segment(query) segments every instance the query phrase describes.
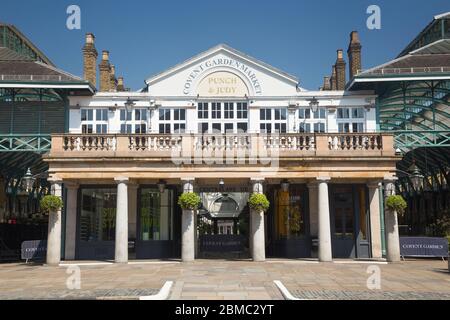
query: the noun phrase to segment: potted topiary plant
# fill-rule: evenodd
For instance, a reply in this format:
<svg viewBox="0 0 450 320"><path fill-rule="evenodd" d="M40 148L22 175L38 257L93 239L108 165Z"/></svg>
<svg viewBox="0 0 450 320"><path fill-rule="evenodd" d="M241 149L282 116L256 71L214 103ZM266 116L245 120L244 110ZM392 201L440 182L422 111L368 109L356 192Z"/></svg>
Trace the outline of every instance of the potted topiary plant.
<svg viewBox="0 0 450 320"><path fill-rule="evenodd" d="M259 212L263 211L263 212L267 211L270 205L270 203L267 198L264 194L257 193L253 193L250 197L248 201L249 207L253 210Z"/></svg>
<svg viewBox="0 0 450 320"><path fill-rule="evenodd" d="M403 216L406 208L407 207L407 203L406 202L401 195L392 195L387 197L386 202L386 207L392 211L397 213L398 215Z"/></svg>
<svg viewBox="0 0 450 320"><path fill-rule="evenodd" d="M180 196L178 200L178 203L183 210L197 210L199 207L201 202L201 198L200 197L197 193L193 192L185 192L180 195Z"/></svg>

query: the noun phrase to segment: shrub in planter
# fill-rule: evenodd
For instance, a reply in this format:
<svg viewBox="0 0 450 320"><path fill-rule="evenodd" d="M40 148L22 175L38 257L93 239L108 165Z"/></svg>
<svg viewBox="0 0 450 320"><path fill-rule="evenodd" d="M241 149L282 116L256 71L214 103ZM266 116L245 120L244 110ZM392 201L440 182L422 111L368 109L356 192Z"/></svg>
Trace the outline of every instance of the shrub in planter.
<svg viewBox="0 0 450 320"><path fill-rule="evenodd" d="M54 212L60 210L63 206L63 202L61 198L57 196L53 195L46 195L41 199L40 203L40 207L42 211L47 213Z"/></svg>
<svg viewBox="0 0 450 320"><path fill-rule="evenodd" d="M178 203L183 210L197 210L199 207L201 203L201 199L199 195L197 193L193 192L184 192L179 196Z"/></svg>
<svg viewBox="0 0 450 320"><path fill-rule="evenodd" d="M392 195L386 198L386 207L392 211L396 211L398 215L402 216L404 213L407 206L406 202L401 195Z"/></svg>
<svg viewBox="0 0 450 320"><path fill-rule="evenodd" d="M267 198L264 194L257 193L253 193L250 197L248 201L249 206L252 210L259 211L267 211L270 205L270 203Z"/></svg>

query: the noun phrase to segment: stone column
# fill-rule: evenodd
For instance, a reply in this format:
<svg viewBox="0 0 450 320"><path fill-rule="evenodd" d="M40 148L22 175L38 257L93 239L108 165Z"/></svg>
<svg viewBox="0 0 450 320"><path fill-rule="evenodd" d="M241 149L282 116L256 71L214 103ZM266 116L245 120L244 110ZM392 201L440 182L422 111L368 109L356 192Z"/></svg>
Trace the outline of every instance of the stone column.
<svg viewBox="0 0 450 320"><path fill-rule="evenodd" d="M183 262L190 262L195 260L196 244L196 235L195 224L196 214L194 210L182 210L182 248L181 257ZM183 188L183 192L193 192L193 188L194 178L188 178L186 179L182 179Z"/></svg>
<svg viewBox="0 0 450 320"><path fill-rule="evenodd" d="M250 238L251 245L251 249L253 261L265 261L265 247L264 212L260 211L251 210L250 215L250 219L251 233L250 231L251 239ZM255 193L263 193L263 179L252 179L252 191Z"/></svg>
<svg viewBox="0 0 450 320"><path fill-rule="evenodd" d="M318 229L319 251L319 261L324 262L332 262L332 247L331 238L330 217L329 204L328 185L329 177L318 177Z"/></svg>
<svg viewBox="0 0 450 320"><path fill-rule="evenodd" d="M76 237L77 215L77 205L78 187L78 183L71 183L65 182L65 186L67 191L66 202L66 216L65 225L66 234L65 249L65 260L75 260L76 244Z"/></svg>
<svg viewBox="0 0 450 320"><path fill-rule="evenodd" d="M399 239L398 220L397 213L392 211L385 207L385 229L387 238L386 245L386 257L389 262L400 262L400 244ZM395 193L394 179L390 180L384 180L386 193L386 197L390 195L394 195Z"/></svg>
<svg viewBox="0 0 450 320"><path fill-rule="evenodd" d="M128 263L128 183L129 179L126 177L118 177L114 179L117 184L117 198L116 219L115 242L115 263Z"/></svg>
<svg viewBox="0 0 450 320"><path fill-rule="evenodd" d="M381 228L380 219L380 215L379 182L372 182L367 184L369 193L370 218L370 234L372 254L372 258L376 258L378 259L382 258Z"/></svg>
<svg viewBox="0 0 450 320"><path fill-rule="evenodd" d="M46 263L49 265L59 265L61 257L61 210L57 210L59 211L49 213L48 232L47 248ZM49 182L53 183L52 184L51 188L53 196L54 195L62 198L62 181L58 180L54 180Z"/></svg>

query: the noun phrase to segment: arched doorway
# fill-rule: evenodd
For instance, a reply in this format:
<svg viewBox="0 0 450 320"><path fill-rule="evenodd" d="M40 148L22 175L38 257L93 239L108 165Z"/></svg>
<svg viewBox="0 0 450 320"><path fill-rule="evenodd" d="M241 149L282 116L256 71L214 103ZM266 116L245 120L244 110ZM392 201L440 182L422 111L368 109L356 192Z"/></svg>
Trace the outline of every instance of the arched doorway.
<svg viewBox="0 0 450 320"><path fill-rule="evenodd" d="M247 204L248 196L248 192L201 192L202 205L197 218L198 244L198 256L201 258L228 258L232 259L245 258L249 257L249 212Z"/></svg>

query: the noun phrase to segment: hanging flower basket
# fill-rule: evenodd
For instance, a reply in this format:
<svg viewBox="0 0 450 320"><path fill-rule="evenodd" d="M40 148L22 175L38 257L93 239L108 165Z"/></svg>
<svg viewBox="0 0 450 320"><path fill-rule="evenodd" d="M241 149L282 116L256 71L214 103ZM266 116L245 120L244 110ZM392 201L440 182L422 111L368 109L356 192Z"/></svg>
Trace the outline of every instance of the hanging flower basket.
<svg viewBox="0 0 450 320"><path fill-rule="evenodd" d="M201 199L199 195L197 193L193 192L186 192L181 194L178 200L178 203L183 210L197 210L199 207L201 203Z"/></svg>
<svg viewBox="0 0 450 320"><path fill-rule="evenodd" d="M253 193L250 197L248 201L249 206L252 210L259 211L266 211L269 209L270 203L267 198L264 194L257 193Z"/></svg>
<svg viewBox="0 0 450 320"><path fill-rule="evenodd" d="M406 202L401 195L392 195L386 198L386 207L391 210L397 212L398 215L403 216L406 208L407 207L407 203Z"/></svg>
<svg viewBox="0 0 450 320"><path fill-rule="evenodd" d="M53 195L46 195L41 199L40 203L40 207L43 212L48 213L56 212L60 210L63 206L63 202L61 198L57 196Z"/></svg>

